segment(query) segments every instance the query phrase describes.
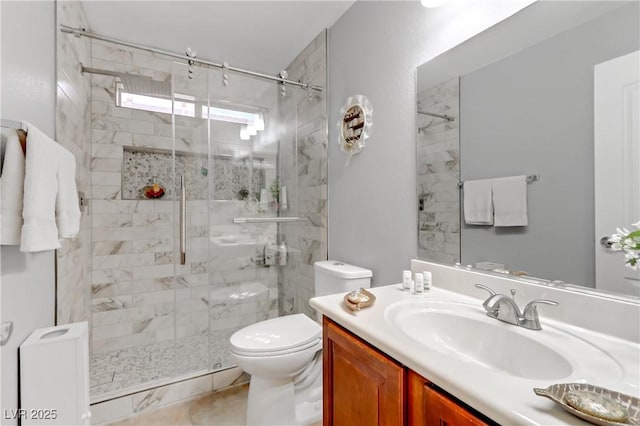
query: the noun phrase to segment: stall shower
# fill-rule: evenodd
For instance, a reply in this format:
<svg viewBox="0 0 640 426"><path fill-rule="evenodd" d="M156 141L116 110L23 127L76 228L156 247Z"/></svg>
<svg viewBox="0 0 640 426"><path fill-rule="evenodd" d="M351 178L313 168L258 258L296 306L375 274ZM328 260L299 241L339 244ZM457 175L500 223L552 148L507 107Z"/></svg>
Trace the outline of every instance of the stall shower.
<svg viewBox="0 0 640 426"><path fill-rule="evenodd" d="M300 312L312 314L307 304L313 290L313 261L326 259L326 174L327 142L326 109L326 36L323 31L287 69L291 80L316 83L316 88L305 88L218 68L200 66L104 41L77 39L69 35L58 44L62 70L66 61L78 61L89 88L90 127L89 206L84 213L90 223L90 268L91 380L91 402L98 402L180 380L234 367L228 349L229 336L240 328L265 319ZM88 45L90 56L83 58L82 49ZM66 261L64 251L57 256L60 264ZM62 296L59 304L72 303Z"/></svg>

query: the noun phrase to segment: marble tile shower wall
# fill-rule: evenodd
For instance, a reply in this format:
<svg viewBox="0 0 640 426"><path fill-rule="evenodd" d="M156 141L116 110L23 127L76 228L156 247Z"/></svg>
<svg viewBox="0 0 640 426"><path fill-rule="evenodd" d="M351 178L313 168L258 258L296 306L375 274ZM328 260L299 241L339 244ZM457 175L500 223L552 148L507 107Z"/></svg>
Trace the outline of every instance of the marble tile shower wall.
<svg viewBox="0 0 640 426"><path fill-rule="evenodd" d="M326 31L323 31L300 53L287 69L290 79L308 82L326 89L322 92L314 92L309 100L307 93L299 90L280 102L281 121L286 125L280 152L281 172L282 182L289 188L297 188L297 194L290 198L298 203L289 207L300 217L305 218L306 222L296 223L286 223L281 225L281 235L287 242L289 249L289 257L287 266L283 268L280 277L280 314L304 313L315 319L315 312L308 304L308 300L314 296L314 262L327 259L327 111L326 96L327 80L326 76L327 64L326 58L327 48ZM294 141L297 135L297 144L288 142L293 138Z"/></svg>
<svg viewBox="0 0 640 426"><path fill-rule="evenodd" d="M453 116L456 120L451 122L438 118L418 114L417 119L418 132L417 143L418 162L417 166L418 180L418 200L423 202L423 210L419 212L419 229L418 254L419 258L448 263L460 262L460 197L458 185L459 173L459 78L453 78L434 87L418 93L418 110Z"/></svg>
<svg viewBox="0 0 640 426"><path fill-rule="evenodd" d="M91 100L93 252L92 295L93 319L92 396L181 373L172 367L181 365L190 371L207 368L223 368L231 365L227 348L228 336L242 326L277 315L277 271L273 268L255 268L256 258L267 239L276 240L276 225L258 224L241 227L232 224L232 217L247 216L245 202L229 200L221 201L192 200L188 202L187 233L187 265L174 267L176 234L177 203L169 200L123 200L122 187L124 148L173 149L171 115L115 107L114 78L92 75ZM171 78L172 61L155 55L92 41L92 67L142 75L165 81ZM206 123L192 118L178 117L176 123L176 151L207 152ZM176 345L185 349L170 356L150 358L149 353L171 353L174 336ZM207 361L208 350L214 356Z"/></svg>
<svg viewBox="0 0 640 426"><path fill-rule="evenodd" d="M80 63L90 64L91 60L91 44L89 40L62 34L57 34L57 47L56 141L73 153L77 164L77 173L76 178L78 189L89 196L91 179L90 168L91 143L90 132L91 127L90 102L91 85L89 76L80 73ZM57 324L62 324L91 320L91 290L89 284L91 272L91 217L86 210L82 215L80 232L77 238L63 240L61 248L56 252L57 272L57 299L56 314ZM76 27L88 28L88 23L80 2L76 1L56 1L56 14L58 23Z"/></svg>

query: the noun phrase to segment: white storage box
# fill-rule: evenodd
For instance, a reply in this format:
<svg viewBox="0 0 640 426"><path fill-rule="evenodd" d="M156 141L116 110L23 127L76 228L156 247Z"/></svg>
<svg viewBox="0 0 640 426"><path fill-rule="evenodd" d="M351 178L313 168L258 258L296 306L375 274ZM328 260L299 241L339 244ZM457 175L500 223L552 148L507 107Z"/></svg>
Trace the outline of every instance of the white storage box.
<svg viewBox="0 0 640 426"><path fill-rule="evenodd" d="M20 415L23 425L90 425L89 384L89 367L88 322L82 322L35 330L20 347L20 382L21 408Z"/></svg>

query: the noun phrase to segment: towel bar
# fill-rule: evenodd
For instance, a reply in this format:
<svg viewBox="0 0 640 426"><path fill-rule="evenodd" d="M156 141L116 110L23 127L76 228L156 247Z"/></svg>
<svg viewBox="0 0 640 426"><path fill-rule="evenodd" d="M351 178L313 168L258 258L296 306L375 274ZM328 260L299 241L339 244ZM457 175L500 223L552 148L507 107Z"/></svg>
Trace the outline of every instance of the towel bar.
<svg viewBox="0 0 640 426"><path fill-rule="evenodd" d="M255 218L251 218L239 217L233 219L233 224L257 223L274 223L297 222L301 222L307 220L299 217L273 217Z"/></svg>
<svg viewBox="0 0 640 426"><path fill-rule="evenodd" d="M526 179L527 183L530 183L541 180L540 179L540 174L529 174L531 175L527 175ZM460 181L459 183L458 181L458 187L461 188L464 186L464 181Z"/></svg>
<svg viewBox="0 0 640 426"><path fill-rule="evenodd" d="M21 130L24 130L22 121L11 120L2 118L0 122L0 126L4 128L9 128Z"/></svg>

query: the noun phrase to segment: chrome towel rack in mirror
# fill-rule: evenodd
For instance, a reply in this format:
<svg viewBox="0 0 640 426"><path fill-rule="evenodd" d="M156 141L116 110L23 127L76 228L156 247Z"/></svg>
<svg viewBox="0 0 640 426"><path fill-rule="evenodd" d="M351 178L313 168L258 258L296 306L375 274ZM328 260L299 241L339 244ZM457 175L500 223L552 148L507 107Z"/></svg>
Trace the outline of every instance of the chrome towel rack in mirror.
<svg viewBox="0 0 640 426"><path fill-rule="evenodd" d="M536 181L540 181L541 177L540 178L540 174L529 174L531 175L527 175L526 180L528 184L532 183ZM459 183L458 181L458 187L461 188L464 186L464 181L460 181Z"/></svg>
<svg viewBox="0 0 640 426"><path fill-rule="evenodd" d="M420 114L443 119L448 121L451 122L455 121L455 117L449 116L445 114L441 114L418 110L417 113Z"/></svg>

